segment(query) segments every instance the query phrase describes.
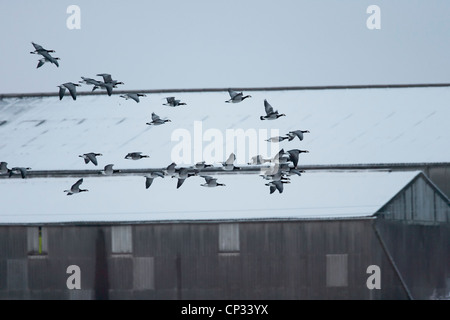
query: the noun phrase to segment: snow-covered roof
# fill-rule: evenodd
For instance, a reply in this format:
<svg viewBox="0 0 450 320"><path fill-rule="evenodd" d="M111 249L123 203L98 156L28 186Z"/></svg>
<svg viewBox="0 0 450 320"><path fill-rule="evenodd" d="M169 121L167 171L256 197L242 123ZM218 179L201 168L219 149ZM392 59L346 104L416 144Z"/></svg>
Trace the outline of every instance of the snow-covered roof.
<svg viewBox="0 0 450 320"><path fill-rule="evenodd" d="M218 182L225 183L225 187L205 188L199 185L205 182L202 177L189 177L178 190L175 178L156 178L149 189L145 189L145 177L134 176L86 177L81 187L90 191L68 196L63 192L79 179L76 178L0 179L0 193L2 200L2 210L0 210L0 224L55 223L86 222L153 222L176 221L205 221L271 219L337 219L369 217L373 215L421 172L416 171L402 172L372 171L341 171L337 172L309 171L300 176L292 176L290 184L285 185L283 193L269 194L269 187L265 186L266 180L256 174L217 174Z"/></svg>
<svg viewBox="0 0 450 320"><path fill-rule="evenodd" d="M310 130L303 140L282 141L278 146L285 149L307 149L310 153L301 155L300 164L311 165L341 164L416 163L448 162L450 158L448 120L450 116L450 88L446 87L421 88L320 90L250 91L244 93L253 96L238 104L224 103L229 99L228 92L197 92L153 93L141 98L140 103L120 98L118 94L108 95L80 95L75 102L68 95L61 101L56 97L3 98L0 102L0 161L6 161L11 167L22 166L36 170L77 169L95 169L92 164L86 165L78 155L89 152L95 152L104 154L99 160L99 167L112 163L118 168L156 168L165 167L175 160L180 165L192 164L202 159L212 162L223 162L233 150L237 156L237 163L247 163L251 157L257 154L272 156L279 148L264 141L278 131L281 136L292 130ZM256 134L257 142L247 143L243 150L236 139L234 148L230 145L231 139L227 139L227 128L231 133L248 132L248 137ZM285 116L273 121L262 121L258 118L264 114L264 99ZM183 154L187 160L180 160L177 156L181 143L186 141L177 134L190 133L192 154ZM151 120L152 111L173 121L157 127L145 125ZM166 96L175 96L188 105L174 108L162 105ZM140 151L151 156L139 161L124 160L124 155L135 151ZM223 146L222 150L211 152L213 142Z"/></svg>

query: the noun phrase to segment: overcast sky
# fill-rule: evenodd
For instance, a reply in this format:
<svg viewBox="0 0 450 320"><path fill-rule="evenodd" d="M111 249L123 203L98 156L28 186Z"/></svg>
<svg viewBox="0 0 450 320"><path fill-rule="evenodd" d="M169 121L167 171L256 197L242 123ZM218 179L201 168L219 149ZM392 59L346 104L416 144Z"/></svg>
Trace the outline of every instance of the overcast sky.
<svg viewBox="0 0 450 320"><path fill-rule="evenodd" d="M450 82L450 0L345 1L255 0L226 1L204 0L181 1L175 0L147 1L99 0L93 1L17 0L0 2L0 27L2 52L0 62L0 93L58 92L57 85L67 82L79 82L81 76L94 77L98 73L111 73L115 79L125 82L123 90L236 87L385 84L410 83L435 83ZM57 51L53 55L61 58L59 67L48 64L36 70L39 56L29 54L33 49L31 41ZM378 5L381 11L381 29L369 30L365 24L370 15L366 11L370 5ZM68 30L67 19L72 15L67 13L69 5L76 5L81 9L80 29Z"/></svg>

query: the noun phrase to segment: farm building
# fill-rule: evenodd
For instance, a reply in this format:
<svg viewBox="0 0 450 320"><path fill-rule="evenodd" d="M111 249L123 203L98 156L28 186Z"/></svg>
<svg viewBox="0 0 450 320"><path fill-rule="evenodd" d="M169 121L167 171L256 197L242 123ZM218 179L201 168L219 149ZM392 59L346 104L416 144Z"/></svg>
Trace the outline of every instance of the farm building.
<svg viewBox="0 0 450 320"><path fill-rule="evenodd" d="M445 104L450 97L449 87L413 87L409 88L385 88L306 90L253 89L246 92L253 97L236 105L226 105L227 91L207 91L149 92L139 103L101 94L81 94L76 101L49 96L3 96L0 102L0 159L12 167L31 167L27 177L0 175L0 194L3 205L0 214L0 299L432 299L448 298L450 290L450 257L449 150L447 146L450 136L446 123L450 112ZM271 159L280 148L309 150L300 156L298 167L306 171L300 176L291 176L282 193L269 194L268 181L259 176L267 167L247 163L257 153ZM147 190L144 175L154 171L163 171L172 162L183 168L203 160L214 165L204 173L215 176L225 187L203 188L201 174L188 178L178 190L175 177L157 178ZM286 140L272 146L266 139L298 129L310 131L303 140ZM260 121L258 117L264 113L264 98L287 116L273 121ZM80 267L81 289L68 289L69 266ZM236 163L242 170L224 171L220 165L232 151L237 155ZM84 178L82 186L90 191L66 197L64 191L80 178ZM172 120L158 128L146 125L152 112ZM180 97L187 105L174 108L161 105L168 94ZM99 165L87 164L78 156L88 152L100 152ZM124 159L126 153L141 151L151 157L135 161ZM100 175L103 166L110 163L122 171L111 176ZM374 275L379 275L379 288L369 288ZM374 265L379 271L371 275Z"/></svg>

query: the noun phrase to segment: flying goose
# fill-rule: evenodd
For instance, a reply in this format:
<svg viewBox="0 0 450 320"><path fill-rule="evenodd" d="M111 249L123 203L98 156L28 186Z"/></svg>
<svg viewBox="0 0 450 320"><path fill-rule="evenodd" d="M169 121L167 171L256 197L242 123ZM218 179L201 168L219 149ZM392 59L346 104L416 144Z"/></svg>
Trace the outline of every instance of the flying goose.
<svg viewBox="0 0 450 320"><path fill-rule="evenodd" d="M283 141L287 139L289 139L289 137L275 136L277 137L272 137L264 141L273 142L279 142Z"/></svg>
<svg viewBox="0 0 450 320"><path fill-rule="evenodd" d="M260 119L263 120L273 120L277 119L282 116L287 116L284 114L279 114L278 111L274 111L273 107L269 104L267 100L265 98L264 103L266 114L266 116L260 116Z"/></svg>
<svg viewBox="0 0 450 320"><path fill-rule="evenodd" d="M287 135L289 139L289 141L291 141L296 137L298 137L300 141L302 141L304 137L304 133L311 133L307 130L297 130L293 131L290 131Z"/></svg>
<svg viewBox="0 0 450 320"><path fill-rule="evenodd" d="M109 164L105 166L103 171L101 171L101 174L109 176L113 175L115 173L119 173L120 171L121 170L117 170L113 169L114 164Z"/></svg>
<svg viewBox="0 0 450 320"><path fill-rule="evenodd" d="M210 176L200 176L205 179L206 182L203 184L201 184L201 186L208 187L214 187L221 186L225 186L225 184L219 183L217 182L217 178L214 178Z"/></svg>
<svg viewBox="0 0 450 320"><path fill-rule="evenodd" d="M89 85L93 85L93 87L92 92L99 88L100 88L100 81L90 78L82 77L81 76L82 80L78 82L80 83L84 83Z"/></svg>
<svg viewBox="0 0 450 320"><path fill-rule="evenodd" d="M152 113L152 120L153 121L145 123L148 125L161 125L167 122L171 122L171 120L167 119L161 119L157 114L153 113Z"/></svg>
<svg viewBox="0 0 450 320"><path fill-rule="evenodd" d="M86 192L90 190L85 189L81 189L79 188L80 186L83 182L83 178L80 178L76 183L72 185L70 190L64 190L65 193L66 191L68 196L78 193L82 192Z"/></svg>
<svg viewBox="0 0 450 320"><path fill-rule="evenodd" d="M174 162L170 164L166 169L166 173L172 177L174 177L176 170L176 162L175 164Z"/></svg>
<svg viewBox="0 0 450 320"><path fill-rule="evenodd" d="M224 162L222 162L223 168L223 170L230 171L237 169L235 170L240 170L240 168L235 166L234 163L236 159L236 157L234 153L231 153L227 160Z"/></svg>
<svg viewBox="0 0 450 320"><path fill-rule="evenodd" d="M127 93L119 96L127 100L129 99L133 99L134 101L138 103L140 102L140 98L138 97L146 97L146 95L145 94L137 93Z"/></svg>
<svg viewBox="0 0 450 320"><path fill-rule="evenodd" d="M302 153L310 153L308 152L310 151L306 150L293 149L288 151L289 155L289 160L293 162L294 166L294 168L297 168L299 158L299 154Z"/></svg>
<svg viewBox="0 0 450 320"><path fill-rule="evenodd" d="M49 50L45 49L41 46L32 42L33 47L34 45L35 51L29 53L34 54L38 54L44 57L45 60L44 61L42 64L46 62L50 62L54 64L58 67L59 67L59 63L56 61L61 59L57 58L55 58L49 54L55 52L54 50ZM38 63L38 68L40 67Z"/></svg>
<svg viewBox="0 0 450 320"><path fill-rule="evenodd" d="M71 96L72 96L73 100L76 100L76 87L81 85L73 83L72 82L68 82L58 86L60 88L59 93L59 99L62 100L66 91L66 89L68 89Z"/></svg>
<svg viewBox="0 0 450 320"><path fill-rule="evenodd" d="M98 153L90 152L92 153L88 153L81 155L79 155L79 157L83 158L86 164L89 164L87 163L92 162L96 167L98 164L96 156L102 156L102 154Z"/></svg>
<svg viewBox="0 0 450 320"><path fill-rule="evenodd" d="M8 163L6 162L0 162L0 174L6 174L10 172L10 170L11 169L7 168Z"/></svg>
<svg viewBox="0 0 450 320"><path fill-rule="evenodd" d="M142 159L143 158L149 158L149 156L147 155L142 155L142 152L131 152L133 153L128 153L125 157L125 159L138 160Z"/></svg>
<svg viewBox="0 0 450 320"><path fill-rule="evenodd" d="M56 57L52 58L54 59L50 59L43 57L45 58L40 59L36 68L40 68L42 66L47 62L50 62L56 64L59 68L59 65L57 61L58 60L60 60L60 58Z"/></svg>
<svg viewBox="0 0 450 320"><path fill-rule="evenodd" d="M287 177L285 172L279 169L281 168L277 165L276 164L274 168L269 168L264 174L260 175L263 179L267 180L278 181L289 181L290 179L291 178Z"/></svg>
<svg viewBox="0 0 450 320"><path fill-rule="evenodd" d="M264 185L271 187L270 188L270 194L274 193L276 189L277 191L278 189L279 193L283 193L283 189L284 189L283 185L286 183L291 183L288 181L283 181L279 180L281 181L272 181Z"/></svg>
<svg viewBox="0 0 450 320"><path fill-rule="evenodd" d="M283 150L285 149L281 149L272 159L271 162L277 163L279 164L283 163L287 163L289 161L290 155Z"/></svg>
<svg viewBox="0 0 450 320"><path fill-rule="evenodd" d="M52 53L56 52L53 50L49 50L45 49L41 46L40 45L33 42L31 42L35 49L35 50L29 53L34 54L41 54L42 56L42 52Z"/></svg>
<svg viewBox="0 0 450 320"><path fill-rule="evenodd" d="M175 97L166 97L167 103L162 104L164 105L174 107L182 105L186 105L187 104L179 101L181 100L176 100Z"/></svg>
<svg viewBox="0 0 450 320"><path fill-rule="evenodd" d="M21 174L22 179L25 179L27 176L28 170L31 170L31 168L17 167L15 167L9 170L9 177L10 177L14 174Z"/></svg>
<svg viewBox="0 0 450 320"><path fill-rule="evenodd" d="M145 176L146 180L145 185L147 190L152 184L154 179L158 177L164 178L164 174L163 172L155 171L148 175Z"/></svg>
<svg viewBox="0 0 450 320"><path fill-rule="evenodd" d="M197 171L193 173L189 172L188 168L180 168L180 169L175 171L175 175L171 177L176 177L178 178L177 185L177 189L181 187L181 186L188 177L195 176L197 175Z"/></svg>
<svg viewBox="0 0 450 320"><path fill-rule="evenodd" d="M229 93L231 99L230 99L224 102L229 103L238 103L243 101L244 99L252 97L249 95L243 96L243 94L244 93L240 92L239 93L230 89L228 89L228 93Z"/></svg>
<svg viewBox="0 0 450 320"><path fill-rule="evenodd" d="M212 167L212 165L206 164L205 161L200 162L196 163L194 167L197 169L201 170L209 167Z"/></svg>
<svg viewBox="0 0 450 320"><path fill-rule="evenodd" d="M97 76L101 76L103 79L105 84L106 83L110 83L114 86L112 87L117 87L115 86L121 84L123 85L124 83L120 81L114 80L113 80L111 75L106 73L100 73L102 74L97 74Z"/></svg>

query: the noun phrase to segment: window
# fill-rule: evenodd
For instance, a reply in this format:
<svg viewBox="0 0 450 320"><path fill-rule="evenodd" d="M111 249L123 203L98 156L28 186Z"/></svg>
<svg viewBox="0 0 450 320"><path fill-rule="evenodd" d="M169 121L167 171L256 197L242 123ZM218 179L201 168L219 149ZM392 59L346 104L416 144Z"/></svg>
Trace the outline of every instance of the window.
<svg viewBox="0 0 450 320"><path fill-rule="evenodd" d="M38 227L27 227L27 250L29 255L47 255L48 249L47 233L47 229L40 226Z"/></svg>
<svg viewBox="0 0 450 320"><path fill-rule="evenodd" d="M132 226L114 226L111 228L112 246L112 253L119 253L117 254L126 253L132 253Z"/></svg>
<svg viewBox="0 0 450 320"><path fill-rule="evenodd" d="M219 224L219 253L239 253L240 249L239 228L239 224L234 224L229 223L225 224Z"/></svg>
<svg viewBox="0 0 450 320"><path fill-rule="evenodd" d="M326 254L326 283L327 287L344 287L348 286L348 254Z"/></svg>
<svg viewBox="0 0 450 320"><path fill-rule="evenodd" d="M135 290L151 290L155 289L155 281L154 276L155 272L154 267L154 257L138 257L134 258L133 267L133 286Z"/></svg>

